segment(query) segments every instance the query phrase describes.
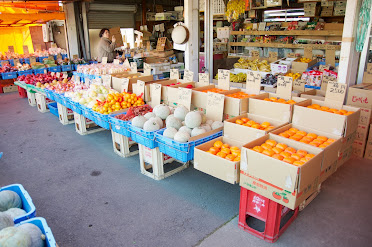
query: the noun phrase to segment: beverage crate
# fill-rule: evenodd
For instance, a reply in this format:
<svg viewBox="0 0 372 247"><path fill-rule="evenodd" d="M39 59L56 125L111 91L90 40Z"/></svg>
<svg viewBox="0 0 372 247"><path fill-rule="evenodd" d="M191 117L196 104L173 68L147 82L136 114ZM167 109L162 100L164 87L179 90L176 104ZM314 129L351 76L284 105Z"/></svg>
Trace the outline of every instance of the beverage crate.
<svg viewBox="0 0 372 247"><path fill-rule="evenodd" d="M50 72L61 72L61 66L56 66L52 67L49 67L48 70Z"/></svg>
<svg viewBox="0 0 372 247"><path fill-rule="evenodd" d="M41 231L45 236L46 247L58 247L58 245L57 245L54 237L52 232L47 223L45 219L40 217L37 217L30 219L19 223L19 224L16 225L16 227L21 225L23 224L30 223L36 225Z"/></svg>
<svg viewBox="0 0 372 247"><path fill-rule="evenodd" d="M27 91L23 88L19 86L18 87L18 92L20 97L23 98L27 98Z"/></svg>
<svg viewBox="0 0 372 247"><path fill-rule="evenodd" d="M51 113L57 117L59 117L57 103L55 102L51 103L50 104L49 102L48 107L50 111L50 113Z"/></svg>
<svg viewBox="0 0 372 247"><path fill-rule="evenodd" d="M3 72L2 75L2 79L4 80L9 79L13 79L18 77L18 76L17 72Z"/></svg>
<svg viewBox="0 0 372 247"><path fill-rule="evenodd" d="M59 103L57 103L58 111L59 120L61 124L66 125L74 123L74 114L72 110L63 105Z"/></svg>
<svg viewBox="0 0 372 247"><path fill-rule="evenodd" d="M103 128L110 130L110 124L108 119L108 115L106 114L102 114L95 111L91 110L91 112L93 116L92 120L98 125Z"/></svg>
<svg viewBox="0 0 372 247"><path fill-rule="evenodd" d="M35 217L36 213L36 209L29 194L24 188L21 184L14 184L3 187L1 187L0 190L1 191L9 190L14 192L17 193L20 197L22 201L22 209L26 211L26 214L15 218L14 221L15 224L28 219Z"/></svg>
<svg viewBox="0 0 372 247"><path fill-rule="evenodd" d="M185 143L181 143L167 137L163 136L163 133L165 129L162 129L155 132L156 141L161 152L170 156L178 160L183 162L187 162L194 159L194 147L209 141L218 137L222 136L222 131L220 131L216 133L206 137L193 141L192 141Z"/></svg>
<svg viewBox="0 0 372 247"><path fill-rule="evenodd" d="M105 130L107 130L106 129L98 127L97 126L93 121L87 118L86 117L75 112L74 113L75 127L76 131L78 134L83 135L91 134Z"/></svg>
<svg viewBox="0 0 372 247"><path fill-rule="evenodd" d="M137 143L133 142L130 138L118 133L113 131L113 129L111 130L112 136L113 146L114 152L120 156L125 158L128 157L138 154L139 152Z"/></svg>
<svg viewBox="0 0 372 247"><path fill-rule="evenodd" d="M131 137L131 133L128 128L128 123L131 121L125 121L115 118L115 116L121 114L126 114L125 113L121 113L117 114L110 114L108 117L109 122L111 125L111 130L126 137Z"/></svg>
<svg viewBox="0 0 372 247"><path fill-rule="evenodd" d="M153 149L157 147L158 145L156 144L158 144L155 139L155 131L146 131L140 128L134 126L130 123L129 122L127 123L128 129L131 133L131 137L133 141L143 145L148 148Z"/></svg>
<svg viewBox="0 0 372 247"><path fill-rule="evenodd" d="M33 73L33 71L31 68L30 70L18 71L18 74L19 76L24 75L29 75Z"/></svg>
<svg viewBox="0 0 372 247"><path fill-rule="evenodd" d="M239 213L239 228L240 228L253 235L268 242L272 243L276 242L281 235L297 217L299 209L292 210L254 192L241 187Z"/></svg>
<svg viewBox="0 0 372 247"><path fill-rule="evenodd" d="M72 71L72 66L70 65L62 65L61 67L61 71L65 72L70 71Z"/></svg>
<svg viewBox="0 0 372 247"><path fill-rule="evenodd" d="M29 91L27 91L27 95L29 104L31 106L36 106L36 100L35 93L33 93Z"/></svg>

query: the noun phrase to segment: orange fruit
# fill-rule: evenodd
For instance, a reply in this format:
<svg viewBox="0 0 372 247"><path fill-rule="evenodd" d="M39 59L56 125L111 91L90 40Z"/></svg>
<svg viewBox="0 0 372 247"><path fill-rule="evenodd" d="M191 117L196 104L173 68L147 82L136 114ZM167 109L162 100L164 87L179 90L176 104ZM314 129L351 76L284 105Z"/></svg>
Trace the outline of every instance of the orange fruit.
<svg viewBox="0 0 372 247"><path fill-rule="evenodd" d="M235 161L233 160L237 157L231 154L229 154L224 158L230 161Z"/></svg>
<svg viewBox="0 0 372 247"><path fill-rule="evenodd" d="M317 147L321 144L315 142L311 142L307 144Z"/></svg>
<svg viewBox="0 0 372 247"><path fill-rule="evenodd" d="M320 109L320 105L316 104L313 104L312 107L316 109Z"/></svg>
<svg viewBox="0 0 372 247"><path fill-rule="evenodd" d="M305 163L309 160L305 158L302 158L299 160Z"/></svg>
<svg viewBox="0 0 372 247"><path fill-rule="evenodd" d="M320 140L324 142L325 142L329 139L327 137L323 136L318 136L316 139Z"/></svg>
<svg viewBox="0 0 372 247"><path fill-rule="evenodd" d="M226 144L223 144L221 148L229 148L229 144L225 143Z"/></svg>
<svg viewBox="0 0 372 247"><path fill-rule="evenodd" d="M308 133L307 136L312 138L315 139L318 137L315 133Z"/></svg>
<svg viewBox="0 0 372 247"><path fill-rule="evenodd" d="M277 160L282 160L285 158L281 155L276 153L277 154L272 155L272 158L279 159Z"/></svg>
<svg viewBox="0 0 372 247"><path fill-rule="evenodd" d="M315 139L311 142L315 143L319 144L319 145L324 143L325 142L319 139Z"/></svg>
<svg viewBox="0 0 372 247"><path fill-rule="evenodd" d="M270 124L269 122L263 122L261 125L262 127L267 128L271 125Z"/></svg>
<svg viewBox="0 0 372 247"><path fill-rule="evenodd" d="M218 152L216 155L222 158L225 158L227 154L222 152Z"/></svg>
<svg viewBox="0 0 372 247"><path fill-rule="evenodd" d="M290 136L288 133L284 132L282 133L281 133L278 135L286 138L289 138Z"/></svg>
<svg viewBox="0 0 372 247"><path fill-rule="evenodd" d="M287 147L285 150L285 152L287 152L291 154L292 154L296 153L296 149L295 149L292 147Z"/></svg>
<svg viewBox="0 0 372 247"><path fill-rule="evenodd" d="M253 124L251 127L251 128L260 129L260 124Z"/></svg>
<svg viewBox="0 0 372 247"><path fill-rule="evenodd" d="M272 101L268 98L264 98L264 101Z"/></svg>
<svg viewBox="0 0 372 247"><path fill-rule="evenodd" d="M226 154L226 155L231 154L231 152L229 148L222 148L220 152L222 152Z"/></svg>
<svg viewBox="0 0 372 247"><path fill-rule="evenodd" d="M320 110L326 111L330 110L330 108L326 106L323 106L319 108L322 109Z"/></svg>
<svg viewBox="0 0 372 247"><path fill-rule="evenodd" d="M272 148L272 150L277 154L279 154L284 151L283 149L276 147Z"/></svg>
<svg viewBox="0 0 372 247"><path fill-rule="evenodd" d="M318 146L318 147L323 149L327 147L329 145L322 144Z"/></svg>
<svg viewBox="0 0 372 247"><path fill-rule="evenodd" d="M303 150L297 150L297 154L298 154L303 157L304 157L308 154L307 151Z"/></svg>
<svg viewBox="0 0 372 247"><path fill-rule="evenodd" d="M215 155L220 151L218 148L212 147L209 149L209 152Z"/></svg>
<svg viewBox="0 0 372 247"><path fill-rule="evenodd" d="M332 143L336 141L337 140L330 138L325 142Z"/></svg>
<svg viewBox="0 0 372 247"><path fill-rule="evenodd" d="M341 113L344 114L348 112L347 110L342 109L338 111Z"/></svg>
<svg viewBox="0 0 372 247"><path fill-rule="evenodd" d="M287 148L287 145L283 143L279 143L275 146L284 150Z"/></svg>
<svg viewBox="0 0 372 247"><path fill-rule="evenodd" d="M285 131L285 133L286 133L290 136L292 136L296 133L289 131Z"/></svg>
<svg viewBox="0 0 372 247"><path fill-rule="evenodd" d="M288 100L287 103L290 104L295 104L297 103L293 100Z"/></svg>
<svg viewBox="0 0 372 247"><path fill-rule="evenodd" d="M291 153L285 152L285 151L279 154L282 155L284 157L291 157Z"/></svg>
<svg viewBox="0 0 372 247"><path fill-rule="evenodd" d="M253 126L251 125L256 124L255 121L251 120L250 120L246 123L248 126Z"/></svg>
<svg viewBox="0 0 372 247"><path fill-rule="evenodd" d="M343 115L347 116L350 115L354 113L353 111L349 111Z"/></svg>
<svg viewBox="0 0 372 247"><path fill-rule="evenodd" d="M270 126L266 128L265 127L265 131L269 131L275 128L275 126Z"/></svg>
<svg viewBox="0 0 372 247"><path fill-rule="evenodd" d="M301 135L303 137L307 135L308 134L304 131L299 131L295 134L297 135Z"/></svg>
<svg viewBox="0 0 372 247"><path fill-rule="evenodd" d="M296 160L298 161L293 162L293 165L298 166L300 166L304 164L305 162L300 161Z"/></svg>
<svg viewBox="0 0 372 247"><path fill-rule="evenodd" d="M328 110L332 112L334 113L339 111L338 110L333 108L332 108Z"/></svg>
<svg viewBox="0 0 372 247"><path fill-rule="evenodd" d="M299 159L304 158L302 156L296 153L294 154L293 154L290 156L296 160L301 160Z"/></svg>
<svg viewBox="0 0 372 247"><path fill-rule="evenodd" d="M266 155L271 157L272 156L276 153L274 151L270 149L267 149L263 151L262 154Z"/></svg>
<svg viewBox="0 0 372 247"><path fill-rule="evenodd" d="M233 146L229 148L231 149L229 150L234 151L239 151L240 153L240 149L238 147L234 146Z"/></svg>
<svg viewBox="0 0 372 247"><path fill-rule="evenodd" d="M269 139L268 141L267 139L265 143L271 145L269 146L275 147L277 144L278 143L274 140Z"/></svg>
<svg viewBox="0 0 372 247"><path fill-rule="evenodd" d="M314 140L314 138L310 136L306 136L301 139L308 141L309 142L310 142Z"/></svg>
<svg viewBox="0 0 372 247"><path fill-rule="evenodd" d="M239 119L234 122L237 124L242 125L245 123L241 120Z"/></svg>
<svg viewBox="0 0 372 247"><path fill-rule="evenodd" d="M286 157L282 160L287 163L292 164L296 161L294 158L290 157Z"/></svg>
<svg viewBox="0 0 372 247"><path fill-rule="evenodd" d="M248 118L244 118L244 117L239 120L241 120L245 123L246 123L250 120Z"/></svg>
<svg viewBox="0 0 372 247"><path fill-rule="evenodd" d="M288 131L295 133L297 133L299 130L296 128L290 128Z"/></svg>
<svg viewBox="0 0 372 247"><path fill-rule="evenodd" d="M217 148L221 148L223 144L222 141L217 141L212 145Z"/></svg>
<svg viewBox="0 0 372 247"><path fill-rule="evenodd" d="M296 134L290 137L289 139L296 140L296 141L300 141L303 137L304 136L298 135L296 132Z"/></svg>
<svg viewBox="0 0 372 247"><path fill-rule="evenodd" d="M216 154L210 151L207 151L207 153L212 153L210 154L216 155Z"/></svg>
<svg viewBox="0 0 372 247"><path fill-rule="evenodd" d="M240 157L236 157L234 160L234 162L239 162L240 161Z"/></svg>
<svg viewBox="0 0 372 247"><path fill-rule="evenodd" d="M309 141L308 140L303 138L303 139L300 140L300 142L307 144L309 144L311 142Z"/></svg>
<svg viewBox="0 0 372 247"><path fill-rule="evenodd" d="M313 154L307 154L305 157L305 158L307 161L313 158L314 157L316 156Z"/></svg>
<svg viewBox="0 0 372 247"><path fill-rule="evenodd" d="M275 102L276 100L277 102L277 98L275 97L270 97L270 100Z"/></svg>
<svg viewBox="0 0 372 247"><path fill-rule="evenodd" d="M261 153L263 152L264 148L260 146L256 146L252 149L255 151Z"/></svg>
<svg viewBox="0 0 372 247"><path fill-rule="evenodd" d="M241 154L240 149L239 151L235 150L231 150L231 154L235 156L240 156Z"/></svg>
<svg viewBox="0 0 372 247"><path fill-rule="evenodd" d="M267 149L272 149L272 146L266 143L265 143L261 145L262 148Z"/></svg>

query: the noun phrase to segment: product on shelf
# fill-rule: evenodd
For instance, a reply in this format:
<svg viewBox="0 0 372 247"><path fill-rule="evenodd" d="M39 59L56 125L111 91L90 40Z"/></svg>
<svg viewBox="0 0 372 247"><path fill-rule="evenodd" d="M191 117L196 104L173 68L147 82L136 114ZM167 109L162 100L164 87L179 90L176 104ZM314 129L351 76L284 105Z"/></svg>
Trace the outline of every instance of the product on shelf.
<svg viewBox="0 0 372 247"><path fill-rule="evenodd" d="M128 121L132 119L137 116L143 116L150 112L152 112L152 108L148 105L144 105L140 106L130 107L126 113L127 114L120 114L115 116L115 118L125 121Z"/></svg>
<svg viewBox="0 0 372 247"><path fill-rule="evenodd" d="M287 146L286 144L282 143L278 143L274 140L270 139L263 143L262 145L253 147L251 150L271 157L296 166L300 166L304 165L304 164L315 156L314 154L310 154L306 151L304 150L296 150L295 148Z"/></svg>
<svg viewBox="0 0 372 247"><path fill-rule="evenodd" d="M107 98L108 94L114 94L118 93L117 91L109 88L107 88L101 85L99 85L91 84L88 89L85 84L76 85L73 92L69 92L65 94L66 97L70 97L72 101L74 101L86 106L86 107L91 108L97 103L97 100L101 102L105 101Z"/></svg>
<svg viewBox="0 0 372 247"><path fill-rule="evenodd" d="M239 83L246 82L247 78L247 74L246 73L242 73L234 74L230 73L230 81L232 82Z"/></svg>
<svg viewBox="0 0 372 247"><path fill-rule="evenodd" d="M267 101L279 103L286 104L290 104L292 105L297 103L293 100L286 100L281 98L271 97L270 98L266 98L263 100Z"/></svg>
<svg viewBox="0 0 372 247"><path fill-rule="evenodd" d="M237 63L234 64L234 68L245 69L254 70L252 71L270 72L271 70L270 65L267 60L263 60L261 61L258 59L251 60L249 59L240 58Z"/></svg>
<svg viewBox="0 0 372 247"><path fill-rule="evenodd" d="M312 61L312 59L308 58L301 57L301 58L296 59L295 61L297 62L308 63Z"/></svg>
<svg viewBox="0 0 372 247"><path fill-rule="evenodd" d="M234 122L237 124L253 128L262 130L269 131L275 128L275 127L270 124L270 122L265 122L261 123L261 124L254 121L255 120L250 120L249 118L245 117L238 119Z"/></svg>
<svg viewBox="0 0 372 247"><path fill-rule="evenodd" d="M144 102L142 98L137 96L136 94L132 94L124 92L123 93L108 94L107 99L103 101L98 100L97 99L95 104L93 105L92 110L98 112L102 114L109 114L113 112L118 110L130 108L132 106L139 106L144 105Z"/></svg>
<svg viewBox="0 0 372 247"><path fill-rule="evenodd" d="M28 64L27 63L23 64L18 63L17 65L18 71L24 71L32 69L30 68L32 67Z"/></svg>
<svg viewBox="0 0 372 247"><path fill-rule="evenodd" d="M9 64L4 64L1 68L0 72L3 73L14 72L18 70L17 67L14 67Z"/></svg>
<svg viewBox="0 0 372 247"><path fill-rule="evenodd" d="M313 104L306 107L309 108L317 110L323 111L340 115L344 115L346 116L350 115L354 113L354 111L348 111L343 109L339 110L325 106L321 106L317 104Z"/></svg>
<svg viewBox="0 0 372 247"><path fill-rule="evenodd" d="M302 74L298 73L294 73L288 72L290 73L286 73L285 76L292 77L294 81L295 80L301 78Z"/></svg>
<svg viewBox="0 0 372 247"><path fill-rule="evenodd" d="M268 74L263 78L261 80L261 84L274 85L278 82L277 81L278 74L274 75L272 74Z"/></svg>
<svg viewBox="0 0 372 247"><path fill-rule="evenodd" d="M225 95L228 97L236 98L238 99L242 99L252 97L257 95L253 94L249 94L242 92L238 92L236 93Z"/></svg>
<svg viewBox="0 0 372 247"><path fill-rule="evenodd" d="M221 141L215 141L213 145L207 152L220 157L224 159L226 159L230 161L236 162L240 161L241 155L241 151L239 147L233 146L230 147L229 144L225 143L224 143Z"/></svg>
<svg viewBox="0 0 372 247"><path fill-rule="evenodd" d="M201 92L205 92L205 93L209 92L218 93L225 92L228 90L225 90L217 88L209 88L211 89L206 89L201 91Z"/></svg>
<svg viewBox="0 0 372 247"><path fill-rule="evenodd" d="M313 133L308 133L304 131L301 131L296 128L291 128L279 134L280 136L311 145L316 147L323 148L323 149L332 144L335 140L335 139L324 137L326 136L318 136L317 134Z"/></svg>
<svg viewBox="0 0 372 247"><path fill-rule="evenodd" d="M128 68L123 65L117 65L109 63L110 64L97 64L83 65L79 65L77 68L77 72L89 75L97 75L97 76L109 74L121 73L125 72L130 71L130 68Z"/></svg>

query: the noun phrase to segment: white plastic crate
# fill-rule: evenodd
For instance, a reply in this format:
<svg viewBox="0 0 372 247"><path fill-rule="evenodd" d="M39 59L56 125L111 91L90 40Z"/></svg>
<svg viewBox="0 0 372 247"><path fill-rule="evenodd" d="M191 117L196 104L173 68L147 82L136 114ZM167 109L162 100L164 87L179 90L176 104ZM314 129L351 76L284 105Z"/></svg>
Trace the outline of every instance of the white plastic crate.
<svg viewBox="0 0 372 247"><path fill-rule="evenodd" d="M169 156L165 155L159 151L159 148L150 149L138 143L139 154L140 160L140 165L141 173L155 180L160 180L170 176L185 169L189 167L189 162L185 163L178 167L167 172L164 172L164 165L170 163L174 162L176 160ZM152 173L148 170L152 168Z"/></svg>
<svg viewBox="0 0 372 247"><path fill-rule="evenodd" d="M136 148L134 147L138 144L134 142L129 138L113 131L111 129L113 145L114 152L120 156L125 158L128 157L135 155L137 155L139 152L138 147L136 150L130 151L131 147Z"/></svg>
<svg viewBox="0 0 372 247"><path fill-rule="evenodd" d="M37 102L36 104L36 98L35 93L30 93L32 92L27 91L27 95L29 104L31 106L36 106Z"/></svg>
<svg viewBox="0 0 372 247"><path fill-rule="evenodd" d="M74 112L70 109L69 109L63 105L59 103L57 103L58 112L59 116L59 120L61 124L66 125L75 123L74 122Z"/></svg>
<svg viewBox="0 0 372 247"><path fill-rule="evenodd" d="M35 93L35 95L38 111L43 113L48 112L49 112L48 104L53 102L55 102L49 99L44 95L39 93Z"/></svg>
<svg viewBox="0 0 372 247"><path fill-rule="evenodd" d="M80 134L81 135L85 135L94 133L106 130L106 129L99 127L92 121L79 114L75 112L73 112L74 116L75 126L76 132Z"/></svg>

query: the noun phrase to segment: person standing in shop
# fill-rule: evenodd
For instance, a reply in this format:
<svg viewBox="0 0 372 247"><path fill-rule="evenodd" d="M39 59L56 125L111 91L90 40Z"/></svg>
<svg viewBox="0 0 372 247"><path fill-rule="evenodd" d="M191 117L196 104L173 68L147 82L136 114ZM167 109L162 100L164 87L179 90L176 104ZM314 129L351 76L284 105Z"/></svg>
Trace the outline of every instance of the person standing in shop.
<svg viewBox="0 0 372 247"><path fill-rule="evenodd" d="M113 62L114 58L114 50L116 46L116 39L113 35L112 37L112 41L108 38L110 38L110 33L109 29L105 28L103 28L100 32L99 34L100 40L98 47L98 62L102 62L102 58L105 57L107 57L107 62Z"/></svg>

